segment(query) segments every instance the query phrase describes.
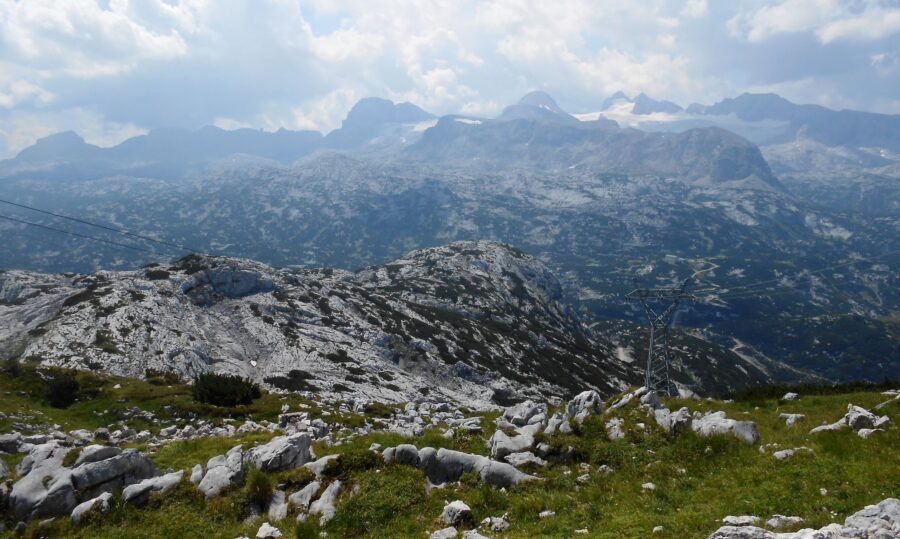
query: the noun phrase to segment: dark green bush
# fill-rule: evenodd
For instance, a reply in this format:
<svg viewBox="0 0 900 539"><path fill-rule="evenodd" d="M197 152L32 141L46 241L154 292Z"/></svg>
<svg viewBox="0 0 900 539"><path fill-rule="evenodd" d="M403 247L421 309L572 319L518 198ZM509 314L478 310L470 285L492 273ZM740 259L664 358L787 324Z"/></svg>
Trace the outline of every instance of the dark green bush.
<svg viewBox="0 0 900 539"><path fill-rule="evenodd" d="M249 404L255 399L259 398L261 394L259 386L251 381L232 375L222 375L211 373L204 373L195 377L192 389L193 399L198 402L220 406L233 406Z"/></svg>
<svg viewBox="0 0 900 539"><path fill-rule="evenodd" d="M162 371L149 368L145 370L145 378L147 382L153 385L167 386L172 385L177 385L181 383L179 375L172 371Z"/></svg>
<svg viewBox="0 0 900 539"><path fill-rule="evenodd" d="M296 539L318 539L320 536L320 530L317 518L310 518L304 521L298 521L295 531L295 535Z"/></svg>
<svg viewBox="0 0 900 539"><path fill-rule="evenodd" d="M244 493L248 502L256 505L262 509L266 508L274 491L274 486L270 477L265 473L254 467L250 467L247 472L244 488Z"/></svg>
<svg viewBox="0 0 900 539"><path fill-rule="evenodd" d="M296 491L304 487L316 478L315 474L307 468L302 467L284 471L278 474L277 481L280 486L286 490Z"/></svg>
<svg viewBox="0 0 900 539"><path fill-rule="evenodd" d="M59 408L67 408L76 401L80 387L73 373L66 371L58 371L51 374L46 387L46 396L47 400L52 407Z"/></svg>
<svg viewBox="0 0 900 539"><path fill-rule="evenodd" d="M365 405L364 411L366 415L383 418L389 418L393 415L395 408L394 406L390 406L379 402L371 402Z"/></svg>
<svg viewBox="0 0 900 539"><path fill-rule="evenodd" d="M318 388L309 381L315 379L310 373L300 370L295 370L288 371L287 375L269 377L265 378L265 382L281 389L288 391L318 391Z"/></svg>
<svg viewBox="0 0 900 539"><path fill-rule="evenodd" d="M168 271L161 269L153 269L146 271L145 276L150 280L165 280L170 278L170 274Z"/></svg>
<svg viewBox="0 0 900 539"><path fill-rule="evenodd" d="M3 373L12 378L18 378L21 373L21 366L17 359L10 359L5 362L2 371Z"/></svg>
<svg viewBox="0 0 900 539"><path fill-rule="evenodd" d="M864 381L843 382L830 384L774 384L748 387L720 395L719 398L730 399L741 402L754 401L775 398L779 398L790 391L803 395L829 395L862 392L870 392L900 389L900 380L893 380L886 377L879 383Z"/></svg>
<svg viewBox="0 0 900 539"><path fill-rule="evenodd" d="M324 471L324 475L329 477L344 478L349 478L352 474L375 468L379 465L380 460L375 453L367 449L357 449L342 453L339 457L328 462L325 467Z"/></svg>

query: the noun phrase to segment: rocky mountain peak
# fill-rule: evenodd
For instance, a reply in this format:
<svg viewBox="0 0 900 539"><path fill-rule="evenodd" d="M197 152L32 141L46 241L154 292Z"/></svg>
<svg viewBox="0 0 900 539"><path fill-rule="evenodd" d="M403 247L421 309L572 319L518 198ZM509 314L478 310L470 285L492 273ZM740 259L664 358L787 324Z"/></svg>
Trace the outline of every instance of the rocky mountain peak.
<svg viewBox="0 0 900 539"><path fill-rule="evenodd" d="M390 100L373 97L368 97L362 99L353 106L342 124L342 128L349 128L370 127L388 123L419 123L435 117L412 103L406 102L396 104Z"/></svg>
<svg viewBox="0 0 900 539"><path fill-rule="evenodd" d="M559 107L555 100L548 94L543 91L537 90L529 93L522 97L518 102L519 105L526 105L533 106L561 114L568 114L563 109Z"/></svg>
<svg viewBox="0 0 900 539"><path fill-rule="evenodd" d="M16 159L29 162L44 161L62 161L87 157L99 151L99 147L86 143L82 137L73 131L65 131L41 138L33 145L24 149L17 155Z"/></svg>

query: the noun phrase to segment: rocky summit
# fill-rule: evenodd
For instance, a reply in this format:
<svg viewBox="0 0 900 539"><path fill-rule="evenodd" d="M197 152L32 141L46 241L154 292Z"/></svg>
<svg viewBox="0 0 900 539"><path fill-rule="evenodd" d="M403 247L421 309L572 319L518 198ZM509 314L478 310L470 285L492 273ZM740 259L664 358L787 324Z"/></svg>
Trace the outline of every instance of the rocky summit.
<svg viewBox="0 0 900 539"><path fill-rule="evenodd" d="M101 371L135 378L170 372L185 380L206 371L233 374L258 381L271 388L393 402L425 397L484 406L532 397L566 396L588 387L608 396L640 380L640 364L621 360L614 345L592 333L561 300L561 284L542 262L507 245L491 242L459 242L447 246L414 251L394 262L357 271L280 269L247 260L191 255L169 266L156 265L135 271L50 275L11 270L0 273L0 352L7 356L36 361L42 365ZM766 380L766 373L750 362L720 365L721 379ZM686 377L707 367L699 360L695 365L682 361L675 367ZM694 387L700 393L712 388Z"/></svg>

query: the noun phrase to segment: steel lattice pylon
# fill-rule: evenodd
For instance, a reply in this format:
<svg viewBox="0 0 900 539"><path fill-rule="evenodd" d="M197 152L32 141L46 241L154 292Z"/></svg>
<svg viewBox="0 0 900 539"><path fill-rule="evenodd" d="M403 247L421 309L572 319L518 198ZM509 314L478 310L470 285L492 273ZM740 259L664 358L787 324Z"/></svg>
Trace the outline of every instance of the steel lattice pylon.
<svg viewBox="0 0 900 539"><path fill-rule="evenodd" d="M626 298L641 302L650 322L645 381L647 389L670 395L676 395L677 391L669 375L669 357L668 336L673 316L682 301L695 299L693 295L685 291L687 284L692 279L688 278L678 287L661 289L639 288L627 294Z"/></svg>

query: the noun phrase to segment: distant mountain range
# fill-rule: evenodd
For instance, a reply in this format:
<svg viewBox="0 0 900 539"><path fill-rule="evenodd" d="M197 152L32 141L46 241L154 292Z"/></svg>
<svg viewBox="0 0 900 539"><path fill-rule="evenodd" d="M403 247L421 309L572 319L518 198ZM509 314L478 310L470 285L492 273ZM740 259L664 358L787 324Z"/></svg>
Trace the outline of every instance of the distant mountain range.
<svg viewBox="0 0 900 539"><path fill-rule="evenodd" d="M50 136L0 164L0 198L127 229L215 253L251 259L275 266L357 268L392 261L409 251L464 240L496 240L516 246L540 259L559 275L565 300L573 304L626 362L640 357L642 312L621 298L638 280L648 286L668 286L701 268L718 267L703 274L704 297L681 312L677 334L691 351L724 362L734 354L762 365L766 377L782 380L814 374L834 379L900 377L898 256L900 232L900 157L890 144L897 138L897 117L795 105L773 96L743 96L714 105L682 107L644 95L615 94L597 112L571 114L544 92L532 92L491 119L460 114L437 117L411 104L366 98L355 105L339 128L331 132L234 130L155 130L110 148L92 146L72 132ZM58 272L127 269L186 253L133 251L4 220L0 222L0 267ZM3 205L0 213L79 233L121 239L106 232ZM126 240L158 251L164 248L131 238ZM830 128L832 120L857 128ZM15 291L0 288L0 298Z"/></svg>
<svg viewBox="0 0 900 539"><path fill-rule="evenodd" d="M493 119L448 115L439 119L410 103L395 104L383 99L367 98L354 105L341 127L323 136L320 132L280 130L274 133L248 129L228 131L209 126L195 131L176 129L158 129L106 149L91 145L70 131L51 136L22 151L16 158L0 163L0 175L28 174L64 163L73 175L72 165L88 172L124 170L131 172L159 172L159 166L170 175L178 173L178 167L189 167L237 157L270 160L288 164L316 151L382 151L397 160L440 162L456 168L474 165L491 168L520 166L561 169L580 167L601 172L660 175L694 182L782 190L758 148L741 137L717 128L690 129L682 133L668 134L620 128L616 122L603 118L583 122L565 111L545 92L532 92ZM637 103L645 103L649 98L642 96Z"/></svg>
<svg viewBox="0 0 900 539"><path fill-rule="evenodd" d="M657 101L642 93L632 100L620 91L603 102L601 112L617 109L638 116L645 116L660 112L671 117L648 119L638 123L656 123L653 129L663 129L667 123L672 130L681 130L685 128L714 125L734 131L761 145L780 144L792 141L799 137L811 139L828 146L883 148L900 153L900 116L848 110L835 111L819 105L801 105L793 103L775 94L758 94L746 93L734 98L728 98L712 105L692 104L685 108L668 101Z"/></svg>

